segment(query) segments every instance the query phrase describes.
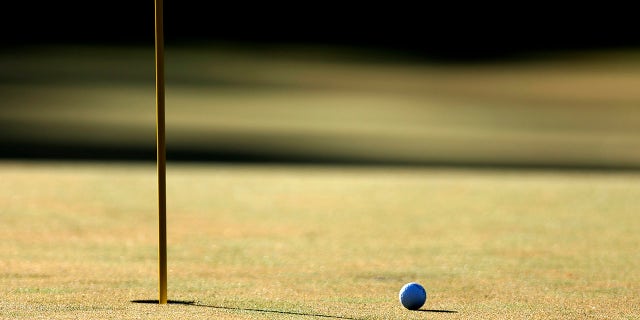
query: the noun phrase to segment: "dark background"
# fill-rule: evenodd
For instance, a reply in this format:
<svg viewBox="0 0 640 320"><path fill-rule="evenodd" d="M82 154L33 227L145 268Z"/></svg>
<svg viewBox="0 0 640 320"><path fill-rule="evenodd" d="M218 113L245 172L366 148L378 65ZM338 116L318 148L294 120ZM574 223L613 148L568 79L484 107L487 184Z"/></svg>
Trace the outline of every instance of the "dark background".
<svg viewBox="0 0 640 320"><path fill-rule="evenodd" d="M166 45L218 42L245 43L285 43L358 46L373 49L394 50L408 52L430 59L461 60L505 59L532 52L620 47L636 47L640 45L634 10L614 5L573 6L569 5L547 4L543 2L521 3L516 6L473 6L463 3L456 3L447 6L422 3L383 2L377 5L372 3L326 2L292 4L271 2L258 4L249 2L231 4L226 2L166 0L165 5L165 25ZM4 47L38 44L82 44L153 45L153 0L105 1L24 1L4 2L1 9L0 30Z"/></svg>
<svg viewBox="0 0 640 320"><path fill-rule="evenodd" d="M248 2L236 3L184 0L165 0L165 43L166 47L199 44L259 44L290 44L311 45L315 48L338 46L362 48L366 51L400 52L401 56L440 62L496 62L533 57L550 52L598 49L640 49L636 9L603 4L574 6L542 3L519 3L513 6L470 5L463 3L443 4L389 2L356 4L323 2L295 4L267 2L259 4ZM4 1L0 7L0 53L9 58L0 65L0 84L7 84L6 98L0 94L0 109L20 104L12 101L11 85L18 83L25 86L35 83L58 83L63 75L75 79L74 73L54 64L40 63L51 60L56 45L133 46L154 48L154 2L150 0L117 0L104 2L90 1ZM34 136L11 135L12 132L29 132L29 123L5 123L0 126L0 158L124 159L151 160L155 158L155 145L150 143L144 147L97 144L90 140L84 144L40 139L48 134L38 127ZM314 155L292 155L285 152L274 153L232 147L205 150L169 148L168 157L172 160L212 160L234 162L329 162L362 164L366 160ZM23 75L10 59L21 58L23 52L37 52L36 60L25 58L26 71ZM119 80L132 75L124 70L100 70L106 74L115 74ZM140 68L149 68L140 79L153 83L153 63ZM610 166L587 161L583 163L568 163L561 166ZM465 160L459 163L448 161L444 165L487 165ZM16 98L34 104L39 97L33 94ZM48 46L46 50L12 50L39 45ZM515 165L509 159L488 165L506 166ZM556 164L540 164L532 161L532 167ZM73 70L84 70L82 64Z"/></svg>

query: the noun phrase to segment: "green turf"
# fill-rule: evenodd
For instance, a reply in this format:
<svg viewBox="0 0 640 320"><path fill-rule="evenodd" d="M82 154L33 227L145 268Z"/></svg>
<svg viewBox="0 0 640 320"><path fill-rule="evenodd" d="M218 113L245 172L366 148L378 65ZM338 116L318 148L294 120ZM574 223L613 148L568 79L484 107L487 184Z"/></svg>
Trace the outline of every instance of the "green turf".
<svg viewBox="0 0 640 320"><path fill-rule="evenodd" d="M237 166L169 164L168 173L169 299L185 303L164 306L130 301L157 299L155 169L152 164L110 163L57 163L1 162L0 175L0 318L23 319L343 319L637 319L640 315L640 243L638 211L640 207L640 174L632 172L480 170L386 167ZM396 295L403 284L412 281L422 282L430 295L423 311L413 312L401 308Z"/></svg>
<svg viewBox="0 0 640 320"><path fill-rule="evenodd" d="M189 151L218 153L233 152L269 157L412 163L442 163L639 168L640 164L640 94L640 60L638 51L591 52L539 57L530 60L480 64L442 64L393 56L372 60L375 53L336 53L326 48L309 48L306 53L285 47L255 49L220 47L168 47L166 63L167 143L169 152ZM38 47L0 53L0 133L5 138L0 143L4 148L34 144L40 145L110 147L136 149L153 148L155 136L153 48L67 47Z"/></svg>

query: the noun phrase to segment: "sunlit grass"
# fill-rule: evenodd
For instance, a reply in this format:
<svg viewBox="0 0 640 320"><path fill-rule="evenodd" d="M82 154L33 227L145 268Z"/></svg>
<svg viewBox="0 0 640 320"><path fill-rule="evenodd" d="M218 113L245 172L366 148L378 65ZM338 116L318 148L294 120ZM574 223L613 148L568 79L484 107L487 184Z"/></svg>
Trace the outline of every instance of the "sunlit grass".
<svg viewBox="0 0 640 320"><path fill-rule="evenodd" d="M130 301L157 299L155 169L152 164L103 163L31 163L5 162L0 165L0 293L0 316L8 318L102 318L106 319L163 318L276 319L320 316L360 319L443 319L584 318L630 319L638 316L639 271L637 210L640 201L637 173L494 170L465 170L388 167L238 166L169 164L168 174L169 299L196 303L164 306L134 303ZM396 295L402 284L419 280L430 293L425 309L457 313L411 312L401 308Z"/></svg>
<svg viewBox="0 0 640 320"><path fill-rule="evenodd" d="M640 84L640 65L637 52L590 52L533 58L529 60L481 64L446 64L415 60L404 60L400 55L371 60L372 53L306 48L231 48L227 47L167 48L167 135L169 151L234 152L270 157L375 161L406 163L440 163L616 167L637 167L640 162L640 152L636 147L640 141L640 97L636 89ZM1 131L7 144L41 143L139 148L154 147L153 48L66 48L62 47L3 54L0 94L3 98L0 114Z"/></svg>

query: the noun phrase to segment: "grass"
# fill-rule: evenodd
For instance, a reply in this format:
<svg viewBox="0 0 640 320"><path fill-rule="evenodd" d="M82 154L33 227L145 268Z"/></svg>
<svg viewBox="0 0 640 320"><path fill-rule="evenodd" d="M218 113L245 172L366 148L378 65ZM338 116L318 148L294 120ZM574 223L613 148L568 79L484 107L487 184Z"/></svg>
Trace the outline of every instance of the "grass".
<svg viewBox="0 0 640 320"><path fill-rule="evenodd" d="M266 166L172 163L168 167L169 297L174 303L163 307L147 302L157 299L157 232L155 167L149 163L0 161L0 318L21 319L214 319L574 319L634 319L640 317L640 266L637 210L640 206L639 171L567 171L498 169L500 165L638 169L640 64L637 51L591 53L488 64L442 64L388 56L378 60L356 53L280 48L167 48L167 122L169 150L217 155L238 152L270 157L402 163L438 163L499 166L481 170L448 167ZM0 130L0 157L30 147L63 156L75 146L86 150L150 150L154 147L153 48L37 48L0 51ZM396 295L403 284L416 280L425 286L430 296L422 311L411 312L401 308Z"/></svg>
<svg viewBox="0 0 640 320"><path fill-rule="evenodd" d="M169 47L167 51L167 140L169 151L219 156L227 154L254 155L258 157L408 163L456 163L476 165L511 165L637 168L640 161L640 112L639 105L640 67L637 50L557 55L528 60L479 64L445 64L388 57L372 60L376 53L333 53L326 48L309 48L307 53L293 48L253 49L218 47ZM39 153L44 145L87 147L94 152L107 148L129 150L149 150L149 160L153 159L154 127L153 48L65 47L38 48L0 52L0 97L4 98L0 111L0 132L5 138L0 144L9 155L30 145Z"/></svg>
<svg viewBox="0 0 640 320"><path fill-rule="evenodd" d="M0 164L0 318L25 319L186 319L536 319L588 318L597 319L632 319L640 317L639 224L640 190L637 172L510 170L483 170L407 167L229 166L209 164L170 164L168 170L169 299L182 302L165 306L130 301L157 299L155 167L146 163L95 163L11 162ZM403 309L396 298L401 285L411 281L422 282L430 296L422 311L414 312Z"/></svg>

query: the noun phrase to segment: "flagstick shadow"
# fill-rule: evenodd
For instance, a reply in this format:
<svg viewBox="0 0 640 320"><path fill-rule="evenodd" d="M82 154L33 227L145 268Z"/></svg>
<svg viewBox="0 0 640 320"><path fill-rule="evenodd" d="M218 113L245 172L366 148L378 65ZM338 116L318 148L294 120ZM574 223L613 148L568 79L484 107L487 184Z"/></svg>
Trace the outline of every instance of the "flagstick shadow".
<svg viewBox="0 0 640 320"><path fill-rule="evenodd" d="M194 301L171 300L170 300L167 300L167 304L187 305L195 305L196 302ZM159 304L159 300L131 300L130 302L134 303L145 304Z"/></svg>
<svg viewBox="0 0 640 320"><path fill-rule="evenodd" d="M168 300L167 304L181 305L185 305L218 309L230 310L239 311L246 311L266 313L270 313L305 316L333 319L359 320L356 318L344 317L340 316L336 316L320 314L286 311L276 310L262 309L250 308L230 307L209 305L201 304L194 301ZM132 300L131 303L150 304L158 304L158 300Z"/></svg>

